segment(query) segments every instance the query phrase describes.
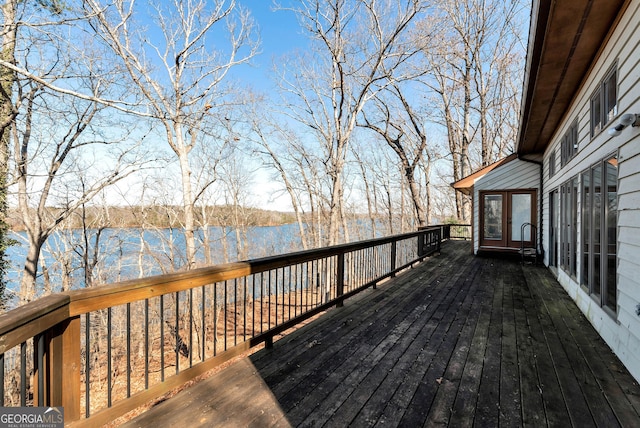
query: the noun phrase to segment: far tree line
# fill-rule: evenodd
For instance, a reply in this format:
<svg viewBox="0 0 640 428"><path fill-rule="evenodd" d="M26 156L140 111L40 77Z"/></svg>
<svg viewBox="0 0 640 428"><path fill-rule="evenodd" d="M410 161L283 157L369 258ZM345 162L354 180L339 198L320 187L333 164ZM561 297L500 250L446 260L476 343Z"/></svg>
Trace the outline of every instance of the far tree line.
<svg viewBox="0 0 640 428"><path fill-rule="evenodd" d="M33 2L4 0L2 7L0 150L0 295L6 296L8 262L5 254L10 245L9 206L13 228L25 231L27 251L14 297L19 305L46 294L42 252L49 238L78 224L91 233L114 224L107 207L119 206L180 207L162 213L164 224L179 225L185 243L171 269L190 269L211 261L201 255L210 225L220 224L221 215L210 207L236 207L223 213L236 225L250 208L256 208L256 194L287 201L299 235L299 247L305 249L406 231L448 218L470 221L470 203L452 191L448 184L512 152L516 135L529 5L519 1L443 0L435 3L423 0L285 0L273 2L273 14L293 14L309 48L276 59L271 76L275 90L264 93L238 77L261 56L260 29L270 23L257 21L249 9L233 0L173 0L161 3L144 0L40 0ZM86 236L84 250L72 250L84 260L84 285L97 281L92 272L100 259ZM158 215L153 209L141 209L139 216ZM267 176L268 188L256 180L256 175Z"/></svg>
<svg viewBox="0 0 640 428"><path fill-rule="evenodd" d="M106 228L143 228L147 227L160 228L182 228L180 220L184 215L181 206L151 206L147 205L133 206L105 206L91 205L78 212L67 220L61 228L70 229L81 229L89 225L99 225ZM254 207L208 206L196 213L196 222L201 223L206 215L211 218L211 227L237 227L241 225L246 227L269 226L277 226L292 223L296 220L292 212L267 210ZM21 213L14 209L9 209L7 221L10 229L15 232L24 232L25 228L21 218ZM48 207L47 216L54 216L65 208ZM242 215L237 215L238 210L241 210Z"/></svg>

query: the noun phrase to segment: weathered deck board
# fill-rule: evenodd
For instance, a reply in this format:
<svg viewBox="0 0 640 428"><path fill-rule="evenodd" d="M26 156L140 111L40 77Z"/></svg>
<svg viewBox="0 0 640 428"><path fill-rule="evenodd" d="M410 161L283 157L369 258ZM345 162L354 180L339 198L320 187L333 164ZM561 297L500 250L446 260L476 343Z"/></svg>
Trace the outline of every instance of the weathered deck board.
<svg viewBox="0 0 640 428"><path fill-rule="evenodd" d="M515 426L640 426L640 389L547 270L541 267L523 266L514 261L470 256L468 243L447 242L441 254L375 290L371 290L276 342L272 350L262 350L160 404L131 422L128 426L172 426L189 421L189 426L330 426Z"/></svg>

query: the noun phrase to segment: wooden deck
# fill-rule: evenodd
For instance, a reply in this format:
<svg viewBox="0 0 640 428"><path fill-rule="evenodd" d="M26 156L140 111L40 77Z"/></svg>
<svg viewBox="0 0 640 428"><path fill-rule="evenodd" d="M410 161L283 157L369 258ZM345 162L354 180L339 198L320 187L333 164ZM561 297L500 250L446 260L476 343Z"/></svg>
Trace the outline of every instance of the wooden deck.
<svg viewBox="0 0 640 428"><path fill-rule="evenodd" d="M516 261L470 256L468 243L450 242L443 247L443 253L388 283L359 297L276 342L272 350L262 350L158 405L127 425L143 427L196 426L253 427L323 426L332 427L359 426L525 426L625 427L640 426L640 388L547 270L542 267L522 266Z"/></svg>

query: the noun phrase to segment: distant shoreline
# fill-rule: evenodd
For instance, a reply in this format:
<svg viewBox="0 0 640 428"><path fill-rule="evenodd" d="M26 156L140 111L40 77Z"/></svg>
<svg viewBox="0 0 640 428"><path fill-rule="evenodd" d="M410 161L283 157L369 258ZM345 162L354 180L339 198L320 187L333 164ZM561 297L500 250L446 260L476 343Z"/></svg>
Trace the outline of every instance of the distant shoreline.
<svg viewBox="0 0 640 428"><path fill-rule="evenodd" d="M57 227L62 230L109 228L115 229L122 228L171 228L178 229L183 227L180 219L184 218L182 207L174 206L142 206L122 207L118 206L98 207L93 206L75 212ZM281 212L249 207L219 206L196 207L196 224L201 227L205 225L212 227L227 227L242 226L246 227L275 226L293 223L296 221L294 212ZM17 232L26 231L20 213L17 208L10 208L7 219L10 230ZM52 218L60 214L61 208L53 207L46 209Z"/></svg>

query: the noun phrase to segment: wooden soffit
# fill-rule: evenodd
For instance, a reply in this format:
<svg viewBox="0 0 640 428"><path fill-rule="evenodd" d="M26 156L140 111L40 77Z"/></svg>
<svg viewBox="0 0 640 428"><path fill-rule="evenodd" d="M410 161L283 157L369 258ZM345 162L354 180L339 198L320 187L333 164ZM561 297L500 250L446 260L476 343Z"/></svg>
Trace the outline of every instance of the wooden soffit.
<svg viewBox="0 0 640 428"><path fill-rule="evenodd" d="M607 38L619 15L628 6L628 0L533 0L528 52L521 110L521 119L516 151L522 156L542 153L548 145L555 131Z"/></svg>

